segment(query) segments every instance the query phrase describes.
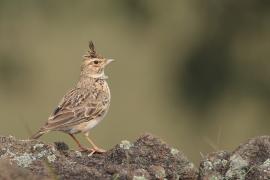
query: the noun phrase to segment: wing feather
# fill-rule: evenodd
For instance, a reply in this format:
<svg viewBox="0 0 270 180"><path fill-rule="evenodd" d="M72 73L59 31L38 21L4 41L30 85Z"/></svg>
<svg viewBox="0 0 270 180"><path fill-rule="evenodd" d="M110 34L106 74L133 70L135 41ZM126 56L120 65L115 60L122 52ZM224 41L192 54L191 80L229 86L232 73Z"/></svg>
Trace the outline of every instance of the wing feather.
<svg viewBox="0 0 270 180"><path fill-rule="evenodd" d="M81 89L77 88L68 92L63 98L57 107L49 118L44 128L47 129L54 130L61 129L82 123L83 122L89 121L89 119L93 119L98 116L98 115L102 110L103 109L102 104L97 101L91 95L91 91L90 91L86 89Z"/></svg>

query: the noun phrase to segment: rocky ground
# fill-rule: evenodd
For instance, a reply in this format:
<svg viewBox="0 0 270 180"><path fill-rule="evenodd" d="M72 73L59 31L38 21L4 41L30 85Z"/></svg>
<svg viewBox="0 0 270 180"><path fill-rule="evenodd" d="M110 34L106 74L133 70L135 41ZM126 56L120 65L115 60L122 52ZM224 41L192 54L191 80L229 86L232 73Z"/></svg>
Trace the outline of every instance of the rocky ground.
<svg viewBox="0 0 270 180"><path fill-rule="evenodd" d="M169 146L160 139L148 134L140 136L134 143L125 140L104 154L95 154L89 157L89 153L70 150L65 143L46 144L40 141L17 140L13 137L0 137L0 179L84 179L131 179L135 180L156 179L167 179L208 180L255 179L270 179L270 136L264 136L252 139L240 146L232 152L221 151L208 154L201 161L199 168L197 168L178 150Z"/></svg>

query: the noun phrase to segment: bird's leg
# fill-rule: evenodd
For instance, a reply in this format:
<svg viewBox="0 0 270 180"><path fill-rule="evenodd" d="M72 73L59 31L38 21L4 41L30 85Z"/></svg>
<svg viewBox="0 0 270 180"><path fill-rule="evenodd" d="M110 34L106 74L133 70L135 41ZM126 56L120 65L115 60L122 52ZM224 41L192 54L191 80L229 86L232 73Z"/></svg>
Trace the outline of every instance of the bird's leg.
<svg viewBox="0 0 270 180"><path fill-rule="evenodd" d="M73 134L69 134L71 137L76 143L82 152L83 151L88 151L88 149L82 146L78 140L77 140Z"/></svg>
<svg viewBox="0 0 270 180"><path fill-rule="evenodd" d="M106 150L105 150L101 148L100 148L96 145L95 144L89 137L89 136L88 132L84 134L87 140L93 147L93 149L91 149L92 153L91 151L91 155L95 153L95 152L102 153L106 152Z"/></svg>

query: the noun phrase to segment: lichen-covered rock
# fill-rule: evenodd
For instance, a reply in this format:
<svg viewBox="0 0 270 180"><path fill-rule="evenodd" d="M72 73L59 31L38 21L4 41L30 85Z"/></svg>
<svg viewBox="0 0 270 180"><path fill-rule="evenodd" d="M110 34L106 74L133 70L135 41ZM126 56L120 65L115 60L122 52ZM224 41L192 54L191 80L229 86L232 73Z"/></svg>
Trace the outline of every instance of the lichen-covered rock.
<svg viewBox="0 0 270 180"><path fill-rule="evenodd" d="M5 179L9 180L14 179L74 179L100 179L104 180L115 179L123 180L127 179L134 180L164 179L195 180L256 180L270 180L270 136L265 136L254 138L241 145L235 150L231 152L222 151L210 153L204 157L200 164L199 173L192 163L189 162L182 152L169 146L161 140L149 134L145 134L138 138L135 142L123 141L107 152L102 154L96 154L89 156L89 153L70 150L65 143L58 142L53 145L46 144L40 141L21 140L17 140L13 137L0 137L0 179Z"/></svg>
<svg viewBox="0 0 270 180"><path fill-rule="evenodd" d="M224 177L227 170L229 166L229 161L230 153L229 153L225 151L218 151L220 152L211 153L205 156L200 164L200 168L199 170L200 172L199 179L204 180L213 179L222 179L222 177Z"/></svg>
<svg viewBox="0 0 270 180"><path fill-rule="evenodd" d="M242 160L240 161L244 161L248 164L245 167L243 162L242 165L243 165L242 170L245 172L242 177L248 180L252 180L254 179L261 180L270 179L270 165L269 161L270 157L270 137L268 136L262 136L260 137L251 139L246 143L239 146L232 154L237 157L238 156L239 157L240 156Z"/></svg>
<svg viewBox="0 0 270 180"><path fill-rule="evenodd" d="M145 134L132 143L126 140L123 141L107 152L102 154L95 154L91 156L86 152L81 152L69 150L67 145L63 143L55 143L55 145L49 145L36 140L32 141L26 140L17 140L12 137L0 137L0 159L8 160L9 164L26 169L28 173L46 178L73 179L157 179L188 179L192 180L196 179L198 174L196 169L179 150L172 148L159 139L149 134Z"/></svg>
<svg viewBox="0 0 270 180"><path fill-rule="evenodd" d="M235 150L231 154L223 151L214 153L211 153L204 158L200 164L200 172L199 179L205 180L208 179L236 180L266 180L270 179L270 136L262 136L256 138L250 139L248 142L241 145Z"/></svg>
<svg viewBox="0 0 270 180"><path fill-rule="evenodd" d="M24 168L19 167L13 164L12 166L8 160L2 160L4 159L0 160L0 179L3 180L22 180L26 179L37 180L47 180L50 178L43 176L34 175L31 171Z"/></svg>

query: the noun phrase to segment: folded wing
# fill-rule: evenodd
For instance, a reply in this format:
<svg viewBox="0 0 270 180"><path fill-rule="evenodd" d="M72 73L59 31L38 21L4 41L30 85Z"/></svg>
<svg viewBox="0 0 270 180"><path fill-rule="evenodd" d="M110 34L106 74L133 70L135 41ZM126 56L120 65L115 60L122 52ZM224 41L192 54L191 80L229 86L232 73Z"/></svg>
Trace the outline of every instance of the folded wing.
<svg viewBox="0 0 270 180"><path fill-rule="evenodd" d="M44 129L53 130L59 130L76 125L80 124L80 123L88 121L97 117L102 112L104 108L103 109L102 103L97 101L97 96L99 95L92 95L90 90L77 88L72 90L67 93L49 118L45 126L44 125Z"/></svg>

